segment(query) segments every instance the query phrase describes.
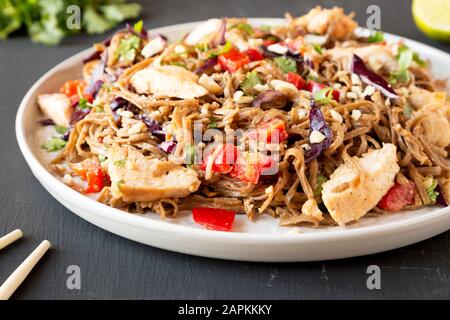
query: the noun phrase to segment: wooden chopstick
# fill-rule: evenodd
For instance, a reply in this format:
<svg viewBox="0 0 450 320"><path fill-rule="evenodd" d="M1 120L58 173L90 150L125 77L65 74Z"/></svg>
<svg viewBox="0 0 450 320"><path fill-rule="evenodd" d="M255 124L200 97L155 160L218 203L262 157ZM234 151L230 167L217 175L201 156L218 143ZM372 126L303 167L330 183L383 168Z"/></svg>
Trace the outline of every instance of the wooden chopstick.
<svg viewBox="0 0 450 320"><path fill-rule="evenodd" d="M48 250L51 246L51 244L48 240L44 240L19 266L8 278L3 284L0 288L0 300L6 300L10 298L10 297L21 284L25 279L37 263Z"/></svg>
<svg viewBox="0 0 450 320"><path fill-rule="evenodd" d="M17 240L21 238L23 235L22 231L19 229L17 229L0 238L0 250L6 247Z"/></svg>

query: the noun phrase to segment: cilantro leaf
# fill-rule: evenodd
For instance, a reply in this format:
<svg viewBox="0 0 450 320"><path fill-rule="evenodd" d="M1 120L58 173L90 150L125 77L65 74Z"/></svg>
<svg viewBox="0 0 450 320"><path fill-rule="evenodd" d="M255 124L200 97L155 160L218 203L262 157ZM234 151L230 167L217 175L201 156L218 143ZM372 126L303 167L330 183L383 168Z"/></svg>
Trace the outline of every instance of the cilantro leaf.
<svg viewBox="0 0 450 320"><path fill-rule="evenodd" d="M82 110L91 109L92 107L92 106L88 101L88 100L84 98L80 98L78 102L78 108Z"/></svg>
<svg viewBox="0 0 450 320"><path fill-rule="evenodd" d="M321 46L317 44L315 44L314 47L315 51L321 55L323 54L323 50Z"/></svg>
<svg viewBox="0 0 450 320"><path fill-rule="evenodd" d="M278 67L279 68L285 73L292 72L297 72L297 66L296 61L288 57L283 56L279 56L279 57L274 58L274 60Z"/></svg>
<svg viewBox="0 0 450 320"><path fill-rule="evenodd" d="M134 60L136 56L136 51L139 47L140 41L139 37L138 37L134 35L132 37L126 38L121 39L119 47L116 52L123 60L130 62L134 61Z"/></svg>
<svg viewBox="0 0 450 320"><path fill-rule="evenodd" d="M429 187L426 190L428 195L430 199L433 204L435 203L439 194L436 190L438 184L436 179L431 178L433 177L428 177L427 180L431 180L432 181L428 181L431 183Z"/></svg>
<svg viewBox="0 0 450 320"><path fill-rule="evenodd" d="M114 165L120 168L124 168L126 164L126 160L124 159L120 160L118 160L114 161Z"/></svg>
<svg viewBox="0 0 450 320"><path fill-rule="evenodd" d="M328 181L328 178L322 175L318 175L320 176L317 176L317 186L315 190L314 191L314 196L317 197L321 197L321 194L323 187L322 187L325 182Z"/></svg>
<svg viewBox="0 0 450 320"><path fill-rule="evenodd" d="M248 35L252 35L254 32L253 28L250 24L246 23L240 23L230 28L236 28L248 34Z"/></svg>
<svg viewBox="0 0 450 320"><path fill-rule="evenodd" d="M56 125L55 128L56 132L60 134L65 134L68 130L69 129L63 126Z"/></svg>
<svg viewBox="0 0 450 320"><path fill-rule="evenodd" d="M252 90L255 85L260 84L261 84L261 81L256 71L252 71L247 73L245 78L240 85L242 90L247 93L247 92Z"/></svg>
<svg viewBox="0 0 450 320"><path fill-rule="evenodd" d="M384 41L384 33L379 31L377 31L373 33L368 37L368 42L371 43L376 43Z"/></svg>
<svg viewBox="0 0 450 320"><path fill-rule="evenodd" d="M208 58L212 58L220 55L224 53L226 53L230 51L232 47L232 43L229 41L227 41L221 48L214 50L209 53Z"/></svg>
<svg viewBox="0 0 450 320"><path fill-rule="evenodd" d="M41 147L47 151L47 152L51 152L58 151L64 148L65 147L67 142L62 139L57 137L54 137L49 140L43 143Z"/></svg>
<svg viewBox="0 0 450 320"><path fill-rule="evenodd" d="M193 164L195 163L196 155L196 150L195 145L191 144L188 144L186 147L185 153L186 157L186 164Z"/></svg>
<svg viewBox="0 0 450 320"><path fill-rule="evenodd" d="M331 100L333 100L333 89L329 87L325 88L324 88L314 94L314 100L319 103L326 104L326 103L330 103Z"/></svg>
<svg viewBox="0 0 450 320"><path fill-rule="evenodd" d="M421 59L417 53L412 51L408 46L404 45L399 48L399 52L396 58L398 62L399 68L391 74L389 79L392 84L396 84L398 82L404 83L408 83L410 80L409 68L413 61L422 68L427 66L426 62Z"/></svg>

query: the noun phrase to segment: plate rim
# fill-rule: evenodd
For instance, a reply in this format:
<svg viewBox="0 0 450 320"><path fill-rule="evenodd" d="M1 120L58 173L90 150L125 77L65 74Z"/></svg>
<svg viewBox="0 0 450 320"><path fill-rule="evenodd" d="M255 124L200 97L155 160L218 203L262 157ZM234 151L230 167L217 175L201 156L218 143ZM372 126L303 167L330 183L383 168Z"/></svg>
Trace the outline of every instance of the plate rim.
<svg viewBox="0 0 450 320"><path fill-rule="evenodd" d="M71 202L77 202L79 206L88 213L99 215L100 218L147 230L156 230L166 232L179 232L199 240L214 240L224 242L256 241L260 243L281 244L297 244L314 242L351 240L364 235L369 236L385 235L394 232L399 229L403 230L411 229L444 219L450 219L450 215L443 217L450 212L450 207L443 208L415 217L410 217L404 220L390 222L384 225L376 225L347 229L341 227L337 230L325 230L318 232L310 232L298 234L249 233L243 232L223 232L190 227L166 222L162 220L149 219L143 216L131 214L96 201L74 190L59 180L45 168L35 155L25 138L24 117L27 104L33 94L45 81L66 64L79 61L93 50L88 48L65 59L54 66L38 79L27 91L20 103L16 116L15 124L16 138L20 149L29 167L38 180L44 179L62 197ZM427 50L440 55L447 55L450 59L450 54L420 42L385 32L388 40L401 39L419 48ZM205 20L170 25L149 29L150 32L162 32L169 28L191 28ZM266 23L271 24L283 22L285 20L280 18L247 18L250 22L256 25ZM274 223L278 222L274 218Z"/></svg>

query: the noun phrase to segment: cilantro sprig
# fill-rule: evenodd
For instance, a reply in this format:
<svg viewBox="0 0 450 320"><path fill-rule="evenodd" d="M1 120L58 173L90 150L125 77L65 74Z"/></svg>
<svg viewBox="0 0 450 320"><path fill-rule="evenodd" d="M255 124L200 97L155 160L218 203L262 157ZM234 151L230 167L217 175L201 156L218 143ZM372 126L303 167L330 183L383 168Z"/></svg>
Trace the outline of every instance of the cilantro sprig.
<svg viewBox="0 0 450 320"><path fill-rule="evenodd" d="M275 57L274 60L276 64L284 73L293 72L297 72L297 66L296 61L291 58L284 56L278 56L280 57Z"/></svg>

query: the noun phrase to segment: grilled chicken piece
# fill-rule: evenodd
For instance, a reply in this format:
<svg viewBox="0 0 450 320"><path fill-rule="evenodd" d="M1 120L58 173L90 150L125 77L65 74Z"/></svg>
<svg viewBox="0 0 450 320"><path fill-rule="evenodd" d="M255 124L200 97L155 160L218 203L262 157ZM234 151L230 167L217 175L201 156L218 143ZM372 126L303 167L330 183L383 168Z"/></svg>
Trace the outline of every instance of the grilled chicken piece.
<svg viewBox="0 0 450 320"><path fill-rule="evenodd" d="M131 77L130 82L138 94L152 94L156 96L164 96L185 99L191 99L200 97L208 94L208 91L202 86L197 83L198 79L198 76L182 67L167 65L165 66L150 66L137 72Z"/></svg>
<svg viewBox="0 0 450 320"><path fill-rule="evenodd" d="M111 180L111 188L113 196L118 197L127 202L146 202L153 201L165 198L182 198L197 190L200 186L200 182L195 171L173 163L156 159L152 159L144 156L139 152L129 148L119 147L113 147L108 150L108 170Z"/></svg>
<svg viewBox="0 0 450 320"><path fill-rule="evenodd" d="M378 72L382 69L386 70L386 72L392 72L398 69L398 63L393 52L390 47L385 44L374 44L362 47L356 48L337 48L331 49L326 51L327 54L331 56L333 60L341 61L343 66L349 71L351 71L351 63L352 65L353 54L357 55L366 62L371 69L375 72Z"/></svg>
<svg viewBox="0 0 450 320"><path fill-rule="evenodd" d="M43 94L38 96L38 104L40 108L46 117L52 119L55 124L60 126L69 127L70 123L71 116L73 111L70 100L67 96L61 93L55 93L51 94Z"/></svg>
<svg viewBox="0 0 450 320"><path fill-rule="evenodd" d="M319 5L317 7L311 10L305 15L295 19L293 24L304 27L308 33L319 35L324 35L326 34L331 36L338 40L344 40L350 38L357 26L357 23L349 16L345 15L343 9L335 7L331 9L322 9Z"/></svg>
<svg viewBox="0 0 450 320"><path fill-rule="evenodd" d="M208 43L220 35L221 29L225 27L224 23L221 19L213 18L215 19L210 19L199 25L191 32L187 36L184 41L185 44L192 46L196 45L200 43Z"/></svg>
<svg viewBox="0 0 450 320"><path fill-rule="evenodd" d="M419 88L411 86L410 88L410 95L408 99L412 106L417 110L414 114L419 115L423 115L422 121L421 123L426 137L431 143L444 148L450 145L450 125L449 121L450 113L450 106L446 101L446 94L443 92L432 92Z"/></svg>
<svg viewBox="0 0 450 320"><path fill-rule="evenodd" d="M330 180L323 184L322 198L326 207L335 221L342 226L349 222L356 220L363 216L374 207L394 184L395 175L399 172L399 167L397 163L396 148L393 144L384 144L382 149L369 151L361 158L353 157L337 168L330 177Z"/></svg>

